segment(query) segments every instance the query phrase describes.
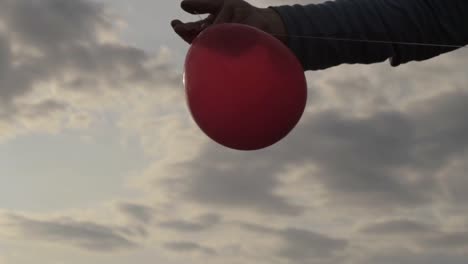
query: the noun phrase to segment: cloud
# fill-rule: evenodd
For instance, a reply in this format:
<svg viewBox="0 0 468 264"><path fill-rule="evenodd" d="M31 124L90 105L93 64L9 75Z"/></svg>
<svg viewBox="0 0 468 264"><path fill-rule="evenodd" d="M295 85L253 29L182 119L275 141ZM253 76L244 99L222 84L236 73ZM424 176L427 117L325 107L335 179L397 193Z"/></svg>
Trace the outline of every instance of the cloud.
<svg viewBox="0 0 468 264"><path fill-rule="evenodd" d="M92 41L101 29L107 30L113 26L103 9L103 6L87 0L71 1L46 0L39 2L31 0L17 1L6 0L2 2L2 18L9 24L14 25L15 29L14 33L26 42L37 44L41 50L54 49L63 45L68 45L77 41Z"/></svg>
<svg viewBox="0 0 468 264"><path fill-rule="evenodd" d="M178 87L181 78L180 74L172 68L163 53L153 56L140 49L123 44L118 39L118 18L109 12L105 6L86 0L54 0L34 1L30 0L18 1L7 0L0 3L0 24L4 25L0 31L0 125L9 128L3 131L0 137L5 138L11 136L38 131L58 130L65 127L75 128L68 120L70 116L82 113L92 113L105 110L111 111L118 107L117 101L108 100L114 96L125 97L128 91L150 91L154 93L168 87Z"/></svg>
<svg viewBox="0 0 468 264"><path fill-rule="evenodd" d="M431 168L430 163L436 167L462 154L466 149L468 145L468 126L464 120L463 113L467 111L468 93L466 90L457 90L459 91L447 92L413 105L410 109L410 120L414 122L417 137L413 147L417 153L425 157L423 165Z"/></svg>
<svg viewBox="0 0 468 264"><path fill-rule="evenodd" d="M123 44L118 39L115 18L107 12L105 6L82 0L5 1L0 3L0 52L0 134L10 130L12 134L48 128L61 129L71 115L81 116L85 124L97 113L114 110L120 131L139 136L140 142L154 162L147 172L141 192L145 203L119 203L117 219L122 214L132 225L103 225L94 220L79 221L73 218L40 218L9 214L8 225L1 228L21 239L64 244L99 253L138 248L143 237L189 261L192 253L202 253L204 263L209 263L213 255L222 256L225 263L329 263L408 264L465 263L467 243L465 207L468 197L463 187L468 183L465 176L468 141L465 113L468 105L466 66L466 54L462 51L426 63L410 64L391 70L387 64L367 66L345 66L319 72L307 73L310 88L308 109L298 127L284 140L271 148L251 153L231 151L207 140L189 119L183 100L183 91L169 88L180 88L180 75L172 67L164 49L157 58L140 49ZM244 233L233 229L228 223L235 220L252 222L242 226ZM365 222L363 229L353 229ZM375 221L376 210L381 220ZM199 214L208 211L216 214Z"/></svg>
<svg viewBox="0 0 468 264"><path fill-rule="evenodd" d="M390 250L386 252L381 252L369 258L362 263L369 264L392 264L396 263L401 264L437 264L441 263L452 264L461 264L466 263L467 254L463 254L438 252L414 252L406 250Z"/></svg>
<svg viewBox="0 0 468 264"><path fill-rule="evenodd" d="M126 237L122 233L121 228L103 225L92 222L84 221L76 221L72 219L52 219L40 220L14 214L8 214L2 217L8 227L14 234L14 236L19 236L26 239L31 239L39 241L45 241L53 243L69 244L82 249L90 251L105 252L133 249L139 245Z"/></svg>
<svg viewBox="0 0 468 264"><path fill-rule="evenodd" d="M406 65L403 70L394 69L391 73L386 65L346 67L328 72L314 73L310 89L315 89L314 98L299 125L286 139L271 148L250 153L231 151L209 141L199 145L193 156L180 159L174 155L160 163L146 175L151 180L153 193L169 193L171 205L190 210L216 210L225 220L240 219L256 223L255 228L250 227L249 239L237 234L228 237L240 242L240 252L246 256L251 252L260 259L281 258L290 263L302 263L304 259L319 263L391 263L391 257L385 258L383 253L394 247L406 247L409 252L397 251L393 257L403 263L422 262L434 255L437 260L445 256L456 263L462 258L438 241L453 241L455 250L462 251L465 247L463 234L458 237L444 230L459 230L463 233L466 216L461 210L465 197L463 188L467 146L465 114L468 103L466 87L462 85L467 79L461 72L459 59L464 57L464 52L421 65ZM197 242L212 241L225 241L225 236L231 232L224 222L218 224L215 230L204 228L196 221L186 219L182 208L179 220L168 221L161 227L184 232L196 233ZM181 127L173 127L173 133L179 141L186 137L176 131ZM446 72L447 76L440 80L437 74L439 70ZM287 228L265 228L265 223ZM367 222L361 230L352 229ZM237 208L252 214L238 213ZM455 220L457 224L458 229L452 226ZM219 254L225 251L215 248ZM374 221L377 213L380 220ZM447 206L449 214L444 213Z"/></svg>
<svg viewBox="0 0 468 264"><path fill-rule="evenodd" d="M192 242L182 241L178 241L180 242L168 242L163 245L167 249L178 252L198 252L209 255L213 255L217 252L211 248L202 246L196 243Z"/></svg>
<svg viewBox="0 0 468 264"><path fill-rule="evenodd" d="M164 221L160 222L159 226L166 229L170 229L182 232L198 232L206 230L220 223L220 216L215 214L206 214L201 216L195 221L176 220L172 220Z"/></svg>
<svg viewBox="0 0 468 264"><path fill-rule="evenodd" d="M323 184L336 198L343 197L342 202L351 202L366 203L370 206L399 206L408 207L430 202L437 193L437 185L434 172L444 168L448 163L467 149L468 145L466 128L463 115L468 101L466 91L443 93L436 97L416 103L409 112L397 111L375 113L363 118L349 115L336 111L326 111L307 117L299 128L295 136L285 141L283 146L271 150L266 156L262 152L256 153L256 168L249 171L248 154L239 159L234 155L212 154L209 149L200 155L200 159L187 164L189 168L194 168L192 192L192 197L199 199L214 192L212 197L207 197L203 201L235 198L234 194L239 194L239 200L243 197L262 202L260 197L250 197L246 192L252 189L252 193L267 193L275 188L275 178L283 173L287 165L313 163L318 169L314 177L309 177ZM211 171L203 170L203 165L209 159L211 164L227 164L232 170L216 170L214 165L209 167ZM275 201L271 196L268 200L280 207L283 201ZM409 175L405 171L417 172L425 175ZM220 184L225 183L229 190L224 190ZM224 193L223 197L215 196L217 192ZM261 169L258 164L268 164ZM228 191L236 191L231 196ZM221 183L214 185L218 179Z"/></svg>
<svg viewBox="0 0 468 264"><path fill-rule="evenodd" d="M413 138L410 124L401 113L395 112L377 113L367 118L359 118L351 117L339 112L331 111L318 114L305 123L302 128L303 134L290 143L289 148L295 150L295 154L289 159L315 162L319 168L317 174L316 179L323 184L330 192L344 196L357 202L376 203L383 205L408 205L420 203L423 199L421 193L399 179L396 170L410 164L411 160L410 151L411 142ZM366 197L361 199L361 195Z"/></svg>
<svg viewBox="0 0 468 264"><path fill-rule="evenodd" d="M452 207L451 214L460 214L464 217L464 210L459 210L466 207L466 202L468 199L468 195L464 187L468 185L468 179L466 176L466 172L468 168L466 163L467 157L465 153L457 157L453 157L449 164L440 173L437 178L439 183L445 191L445 199L447 199L448 207Z"/></svg>
<svg viewBox="0 0 468 264"><path fill-rule="evenodd" d="M413 233L420 234L430 233L438 230L434 226L429 224L414 220L406 219L397 219L395 220L388 220L381 222L371 224L362 228L360 231L367 234L376 235L408 235Z"/></svg>
<svg viewBox="0 0 468 264"><path fill-rule="evenodd" d="M364 206L370 209L399 208L409 208L430 204L435 197L440 194L440 187L435 174L467 149L466 128L463 115L468 101L467 93L463 91L447 91L435 97L414 102L408 110L377 111L362 117L336 110L328 110L306 115L294 133L274 147L252 153L240 153L224 149L214 144L203 145L198 155L191 160L180 162L176 161L167 167L165 179L156 182L156 186L166 186L171 193L180 195L179 199L215 207L249 208L259 212L299 216L307 205L294 203L290 197L292 191L279 194L278 190L283 186L281 180L295 167L313 166L314 170L306 174L302 180L305 185L317 184L322 187L330 202L343 204Z"/></svg>
<svg viewBox="0 0 468 264"><path fill-rule="evenodd" d="M327 111L308 117L291 137L273 148L253 153L238 153L225 150L208 143L195 159L188 161L175 163L171 167L173 174L169 183L177 188L171 192L181 194L183 199L217 207L227 206L231 207L250 208L261 212L288 215L298 215L302 213L305 205L295 204L277 192L281 185L280 179L288 173L290 167L312 164L319 169L310 180L315 180L323 184L328 192L337 194L336 198L345 197L344 201L352 201L367 203L371 206L377 205L398 206L417 205L427 201L426 193L433 188L430 182L426 184L427 189L418 188L425 179L412 183L406 182L404 177L397 174L400 169L411 165L414 158L411 153L414 139L412 126L406 116L399 112L379 113L364 119L349 117L337 111ZM174 180L180 184L174 185Z"/></svg>
<svg viewBox="0 0 468 264"><path fill-rule="evenodd" d="M220 206L245 207L259 210L265 213L286 214L296 215L301 213L302 208L289 202L286 198L275 193L275 189L279 187L280 183L274 170L278 167L268 163L263 163L257 158L258 162L248 162L254 158L252 154L247 154L241 155L236 153L223 151L214 146L207 146L199 156L203 161L196 159L183 163L179 163L178 166L183 167L188 174L190 179L186 184L186 191L180 190L186 199L216 206Z"/></svg>
<svg viewBox="0 0 468 264"><path fill-rule="evenodd" d="M131 218L145 224L147 224L151 222L154 216L154 212L153 208L143 205L132 203L122 203L118 205L120 211Z"/></svg>
<svg viewBox="0 0 468 264"><path fill-rule="evenodd" d="M299 228L285 228L281 229L263 226L258 224L244 223L240 223L240 226L244 229L253 232L269 236L273 236L279 238L282 242L280 246L275 253L278 256L298 263L309 260L328 259L332 258L337 254L344 251L348 247L349 243L346 239L333 238L313 231Z"/></svg>
<svg viewBox="0 0 468 264"><path fill-rule="evenodd" d="M294 228L289 228L280 232L280 236L286 241L286 246L279 251L279 255L285 258L297 261L301 261L305 259L328 258L333 256L336 252L343 251L349 243L346 240L333 238L314 232L306 230Z"/></svg>
<svg viewBox="0 0 468 264"><path fill-rule="evenodd" d="M423 245L432 248L441 249L439 248L452 249L460 249L458 248L468 249L468 231L463 230L458 232L447 232L440 234L428 239L421 241Z"/></svg>
<svg viewBox="0 0 468 264"><path fill-rule="evenodd" d="M9 37L7 41L2 41L0 54L8 54L10 59L2 67L3 72L7 77L2 79L0 98L7 102L13 98L24 94L30 91L35 82L47 80L54 77L59 78L68 67L67 61L72 62L79 57L74 58L72 52L80 48L79 42L87 42L96 46L98 29L106 24L99 7L87 1L62 1L48 0L39 2L26 0L27 1L5 1L1 2L2 17L1 22L6 25L5 29L8 33ZM12 53L12 45L18 46L19 51ZM14 60L19 61L14 68ZM107 24L105 29L110 29ZM35 57L31 53L37 54ZM33 50L28 52L24 50Z"/></svg>
<svg viewBox="0 0 468 264"><path fill-rule="evenodd" d="M221 147L210 141L204 142L183 134L180 126L172 126L166 133L174 136L174 141L196 144L192 153L179 159L178 155L185 155L186 151L166 149L168 158L154 164L145 177L153 184L145 190L155 193L167 193L171 206L181 209L177 217L161 222L161 228L177 231L176 235L190 233L198 243L225 241L226 234L231 234L224 221L217 224L216 229L207 228L199 221L186 218L185 210L216 210L226 222L234 218L256 223L248 239L240 235L228 236L240 243L239 252L248 256L285 259L291 263L300 263L304 259L309 259L311 263L346 263L368 259L362 255L372 256L376 252L398 246L421 250L429 254L440 254L436 247L422 241L439 241L451 234L441 230L451 229L454 214L465 199L462 190L466 159L466 123L463 116L468 100L466 89L460 86L458 71L446 72L454 78L436 91L413 88L413 80L401 81L399 77L423 72L432 73L427 69L439 63L435 62L407 72L392 73L399 82L393 91L385 81L384 69L390 66L378 65L375 70L362 66L352 75L334 76L339 70L329 73L320 73L322 79L317 80L315 105L311 105L298 127L284 140L271 148L253 152L236 152ZM408 253L400 252L402 261L423 261ZM445 206L450 206L452 214L443 219L438 215ZM422 87L432 87L432 81L419 77ZM402 97L400 86L415 90ZM440 247L441 255L452 256L450 249ZM328 98L333 88L341 99ZM265 227L265 223L287 227L283 229ZM172 144L168 136L159 149ZM354 233L354 227L363 223L368 225ZM463 239L459 239L456 249L464 249ZM214 248L220 254L224 252L221 243ZM375 223L376 212L381 220ZM384 257L376 257L373 264ZM387 103L383 106L377 106L382 101ZM324 105L327 98L331 105ZM238 213L237 208L248 214ZM460 201L457 205L448 201ZM465 215L459 211L460 219Z"/></svg>
<svg viewBox="0 0 468 264"><path fill-rule="evenodd" d="M414 259L415 264L424 259L426 255L433 255L437 259L441 256L446 256L449 261L458 261L459 253L465 252L468 247L468 233L465 228L458 228L458 231L447 231L435 225L426 223L420 220L396 219L378 222L368 225L360 229L360 232L373 236L377 239L381 237L385 237L385 241L388 246L396 247L397 245L401 247L406 245L408 250L401 252L398 250L389 250L389 252L396 252L395 258L410 259ZM375 258L391 258L392 255L378 254ZM423 254L416 258L416 252L413 247ZM402 260L404 264L409 260ZM432 259L430 263L437 263ZM384 264L388 262L382 260Z"/></svg>

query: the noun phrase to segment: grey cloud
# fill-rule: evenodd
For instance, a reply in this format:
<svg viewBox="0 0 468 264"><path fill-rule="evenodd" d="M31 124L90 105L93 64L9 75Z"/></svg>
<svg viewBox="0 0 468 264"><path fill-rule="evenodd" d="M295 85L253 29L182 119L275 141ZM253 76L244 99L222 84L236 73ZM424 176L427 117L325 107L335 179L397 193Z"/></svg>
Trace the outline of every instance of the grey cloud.
<svg viewBox="0 0 468 264"><path fill-rule="evenodd" d="M0 73L1 79L4 79L8 69L9 69L11 61L11 57L10 44L5 35L1 33L0 38Z"/></svg>
<svg viewBox="0 0 468 264"><path fill-rule="evenodd" d="M45 80L53 76L57 77L65 65L55 62L59 58L70 58L64 49L69 49L71 45L75 45L80 41L92 42L96 40L95 30L98 25L96 19L100 13L96 6L87 1L59 1L55 0L35 1L15 1L7 0L0 3L1 17L0 21L4 23L9 32L7 45L0 45L1 53L9 53L11 42L18 42L38 50L43 56L35 59L31 58L13 69L11 63L1 66L2 73L7 74L8 78L2 78L0 90L0 97L6 99L26 93L35 81ZM9 63L14 59L11 53Z"/></svg>
<svg viewBox="0 0 468 264"><path fill-rule="evenodd" d="M287 198L277 195L274 191L280 186L279 179L288 166L316 165L318 170L310 179L322 183L333 199L341 203L360 204L369 208L412 207L430 203L438 191L438 183L434 176L437 171L447 165L447 162L464 151L468 145L468 132L464 115L467 111L468 99L466 92L450 92L431 99L415 103L411 109L406 112L398 111L382 111L360 118L335 110L326 111L305 117L293 136L288 137L273 148L252 153L239 153L225 150L213 144L207 145L196 159L188 162L174 164L174 173L180 175L186 173L187 177L179 178L179 182L185 189L173 190L184 194L186 199L217 206L247 207L266 212L289 215L299 214L302 210L300 206L292 204ZM411 178L406 175L405 170L422 174L425 177Z"/></svg>
<svg viewBox="0 0 468 264"><path fill-rule="evenodd" d="M132 249L138 246L135 242L131 241L121 234L119 228L115 228L98 224L92 222L76 221L69 219L39 220L17 215L6 215L9 225L18 229L21 235L28 239L38 240L72 245L90 251L113 251L125 249Z"/></svg>
<svg viewBox="0 0 468 264"><path fill-rule="evenodd" d="M154 216L154 212L153 208L143 205L132 203L122 203L118 205L119 210L121 211L126 215L132 218L133 219L143 223L150 223Z"/></svg>
<svg viewBox="0 0 468 264"><path fill-rule="evenodd" d="M136 238L138 237L143 238L148 237L149 233L146 227L141 225L134 225L130 226L127 226L116 228L116 231L130 238Z"/></svg>
<svg viewBox="0 0 468 264"><path fill-rule="evenodd" d="M41 102L37 104L32 104L27 107L23 108L19 110L23 115L31 118L42 117L46 116L51 113L59 111L63 111L67 109L67 105L58 101L49 99Z"/></svg>
<svg viewBox="0 0 468 264"><path fill-rule="evenodd" d="M182 193L184 199L225 209L240 207L273 215L298 215L306 209L291 202L286 195L280 195L275 192L281 185L280 179L291 166L315 165L318 170L304 179L305 183L319 184L324 187L331 201L337 201L342 206L376 208L386 210L388 206L411 208L429 205L438 194L440 184L461 205L466 203L467 195L464 187L467 183L464 166L445 173L443 179L436 179L434 175L454 160L463 157L468 145L468 129L466 118L468 99L466 92L450 92L416 103L406 111L369 112L367 117L359 118L339 110L323 112L305 117L293 134L273 148L252 153L234 153L212 145L205 147L198 158L190 162L175 164L174 177L182 175L179 182L183 189L175 189L173 193ZM81 0L5 0L0 3L0 20L7 24L9 32L0 36L0 119L5 120L20 113L34 113L42 115L67 108L60 102L48 101L28 106L14 104L14 99L30 91L33 84L39 81L53 79L61 80L66 72L78 73L76 79L61 83L63 88L92 93L101 81L116 89L129 82L137 84L144 82L175 85L179 77L170 75L170 70L163 65L148 69L144 64L150 59L143 51L121 45L97 43L98 31L110 27L100 6ZM81 248L106 251L138 246L126 236L146 235L144 227L117 228L70 220L53 220L41 221L21 217L14 221L27 238L69 243ZM301 229L278 229L255 225L245 225L246 230L281 239L283 245L275 254L299 264L317 258L321 264L348 248L348 241ZM466 263L467 256L442 251L467 248L467 236L465 230L458 233L437 233L418 241L426 251L416 253L403 251L383 252L369 260L368 264L457 264ZM451 80L452 66L425 71L408 71L406 79L392 80L396 76L372 72L379 81L366 83L367 78L330 82L349 102L373 92L358 87L374 85L383 90L399 88L403 90L426 85L417 85L425 75L436 74ZM389 234L409 235L430 233L433 227L421 222L409 220L391 220L369 226L362 232L387 238ZM188 221L176 220L161 222L162 227L186 232L201 231L214 226L219 219L214 215ZM23 59L21 64L13 67L12 62L19 58L11 52L11 45L20 42L39 49L43 56ZM149 223L153 217L146 209L134 204L126 204L121 209L125 214L142 223ZM165 244L165 248L178 252L215 252L195 242L173 242ZM443 84L449 86L458 82L463 90L467 80L460 78ZM423 176L411 179L404 174L406 170ZM365 248L361 254L371 255Z"/></svg>
<svg viewBox="0 0 468 264"><path fill-rule="evenodd" d="M468 130L466 119L468 96L461 86L458 91L441 93L434 97L412 102L410 107L403 110L393 110L370 112L362 118L340 110L329 110L305 116L300 125L289 137L270 149L250 153L230 151L212 144L205 146L198 157L189 162L174 164L172 178L180 177L176 185L165 185L175 193L182 193L185 201L194 201L208 207L233 208L241 207L260 212L279 215L291 215L290 208L302 208L288 200L287 194L295 190L289 190L284 197L274 193L281 185L279 179L287 172L287 168L312 164L316 170L305 176L301 183L323 186L330 204L324 205L347 224L354 225L356 216L343 215L335 206L373 210L380 210L386 218L396 211L400 218L372 224L360 231L371 236L351 245L355 238L339 239L292 229L288 232L261 226L249 226L244 228L261 236L280 238L284 245L273 254L285 258L294 263L304 263L303 259L323 258L322 264L345 251L351 251L353 256L372 255L372 239L388 246L419 245L421 252L397 252L387 255L383 252L367 262L357 259L356 263L382 264L439 263L446 259L445 263L465 263L467 258L452 251L463 251L467 247L465 231L456 234L440 232L439 226L432 225L435 219L420 212L433 212L432 203L436 200L439 205L456 200L455 210L463 215L458 206L466 203L466 192L463 187L466 182L466 152L468 145ZM320 248L316 251L310 246L324 238L331 250ZM461 165L451 170L445 170L457 160ZM445 200L446 191L455 200ZM349 263L343 260L334 263ZM446 225L443 220L440 228ZM405 209L395 211L387 209Z"/></svg>
<svg viewBox="0 0 468 264"><path fill-rule="evenodd" d="M441 252L444 254L451 254L459 249L464 249L468 248L468 231L462 230L458 232L452 231L443 231L437 226L414 220L402 219L390 220L383 222L371 224L361 229L360 231L366 234L378 236L384 236L389 242L396 241L391 239L391 235L396 235L402 238L408 239L420 246L423 250L423 252L431 254L435 252ZM400 252L405 258L408 257L408 252Z"/></svg>
<svg viewBox="0 0 468 264"><path fill-rule="evenodd" d="M413 233L428 234L436 231L438 229L434 226L429 224L414 220L406 219L399 219L395 220L389 220L382 222L372 224L364 227L360 231L367 234L380 235L395 235L393 234L401 235L405 235Z"/></svg>
<svg viewBox="0 0 468 264"><path fill-rule="evenodd" d="M468 145L468 126L465 120L465 114L468 110L468 92L464 91L446 92L445 93L431 99L413 105L409 113L410 120L414 123L416 127L417 137L412 146L415 154L421 156L417 164L430 168L436 168L445 163L449 160L463 153L466 149Z"/></svg>
<svg viewBox="0 0 468 264"><path fill-rule="evenodd" d="M187 199L206 204L211 204L215 206L229 206L243 208L252 208L266 213L285 214L297 215L301 213L302 208L289 202L283 197L274 193L275 188L279 187L279 182L272 168L264 165L249 154L239 155L221 151L216 147L207 147L199 157L204 161L195 160L176 165L186 168L190 175L188 180L184 178L186 190L181 190Z"/></svg>
<svg viewBox="0 0 468 264"><path fill-rule="evenodd" d="M26 43L33 43L42 49L47 50L53 50L59 48L64 48L65 45L79 41L89 42L95 38L96 32L100 27L106 28L110 28L111 24L106 17L102 6L87 0L45 0L41 1L27 0L18 1L10 0L2 1L2 3L0 11L4 20L10 25L14 26L14 33Z"/></svg>
<svg viewBox="0 0 468 264"><path fill-rule="evenodd" d="M13 122L16 116L21 116L26 113L31 113L36 111L38 105L18 104L16 99L28 94L39 82L53 81L58 82L59 89L68 89L76 92L93 94L102 92L101 88L110 89L123 89L128 86L133 86L150 83L152 87L179 86L180 74L173 72L166 62L151 65L153 58L142 50L117 43L100 41L102 35L114 31L114 17L108 14L104 6L88 0L50 0L36 1L30 0L18 1L8 0L0 2L0 23L5 24L6 33L0 33L0 119ZM25 116L32 119L42 117L38 114ZM18 52L12 53L12 45L19 47ZM55 111L59 109L42 107L39 109ZM32 50L37 55L31 55L28 50Z"/></svg>
<svg viewBox="0 0 468 264"><path fill-rule="evenodd" d="M282 245L276 252L277 256L299 263L305 261L309 261L321 259L321 261L335 257L338 253L342 252L348 247L349 243L346 239L335 238L312 231L298 228L291 228L279 229L251 223L238 223L240 227L246 230L268 236L274 236L281 239Z"/></svg>
<svg viewBox="0 0 468 264"><path fill-rule="evenodd" d="M291 142L291 148L296 150L294 157L303 161L307 158L318 165L320 169L318 180L325 184L328 189L334 193L342 193L349 199L358 198L357 202L376 203L395 205L405 205L419 203L423 198L421 194L410 185L403 182L395 174L395 170L411 163L410 148L413 136L410 124L402 114L396 112L378 113L366 119L358 119L335 112L324 112L310 119L301 130L305 133L295 142Z"/></svg>
<svg viewBox="0 0 468 264"><path fill-rule="evenodd" d="M310 120L302 129L307 134L299 138L303 143L291 141L292 146L299 155L311 158L321 167L322 175L318 179L334 193L349 198L362 196L359 203L377 203L381 206L393 204L406 207L429 202L437 195L438 189L435 173L449 164L451 160L460 156L468 148L468 128L465 118L468 102L467 92L460 91L456 92L447 92L433 98L415 103L407 112L379 112L366 119L347 118L341 113L322 113ZM403 172L405 168L423 175L411 183Z"/></svg>
<svg viewBox="0 0 468 264"><path fill-rule="evenodd" d="M390 250L381 252L370 257L366 260L361 263L368 264L432 264L438 264L442 263L447 264L465 264L468 257L466 254L439 252L412 252L408 250Z"/></svg>
<svg viewBox="0 0 468 264"><path fill-rule="evenodd" d="M464 248L468 249L468 231L461 231L459 232L450 232L442 233L431 238L422 240L421 242L422 244L431 248L440 248L449 249Z"/></svg>
<svg viewBox="0 0 468 264"><path fill-rule="evenodd" d="M199 231L206 229L205 225L199 223L195 223L181 220L174 220L172 221L167 221L160 223L160 226L164 228L171 229L188 232Z"/></svg>
<svg viewBox="0 0 468 264"><path fill-rule="evenodd" d="M468 148L468 127L465 120L468 102L467 91L445 92L437 97L417 102L406 112L395 111L377 112L366 118L356 118L337 111L322 112L305 121L298 137L291 139L281 156L292 161L302 161L306 158L320 167L320 175L316 178L336 195L345 198L340 202L356 201L362 204L366 203L376 206L394 205L407 207L430 202L438 193L438 184L434 173L447 166L452 159L461 155ZM405 169L424 175L412 181L404 174Z"/></svg>
<svg viewBox="0 0 468 264"><path fill-rule="evenodd" d="M221 220L221 216L217 214L212 213L209 213L201 215L198 219L199 222L208 225L214 225L220 222Z"/></svg>
<svg viewBox="0 0 468 264"><path fill-rule="evenodd" d="M45 68L36 67L31 65L30 63L18 65L13 68L13 63L14 57L11 50L11 39L8 38L5 33L0 33L0 97L1 107L4 107L4 105L11 106L12 102L10 101L14 96L22 95L31 89L31 86L34 80L42 80L41 76L45 75Z"/></svg>
<svg viewBox="0 0 468 264"><path fill-rule="evenodd" d="M164 244L165 248L173 251L182 252L199 252L205 254L212 255L217 253L214 249L208 247L202 246L196 243L192 242L183 241L179 241L177 242L169 242Z"/></svg>
<svg viewBox="0 0 468 264"><path fill-rule="evenodd" d="M82 74L73 82L84 82L85 84L94 78L99 78L100 81L106 81L112 88L116 88L120 87L119 82L140 83L151 81L154 73L150 72L144 65L149 58L145 52L138 49L117 44L95 44L90 47L84 46L70 46L68 50L63 54L57 54L61 57L54 58L56 65L66 66L70 70L76 71Z"/></svg>
<svg viewBox="0 0 468 264"><path fill-rule="evenodd" d="M164 228L171 229L178 231L185 232L197 232L202 231L208 229L212 227L220 222L220 216L213 214L206 214L201 216L200 216L198 220L196 221L174 220L166 221L162 221L159 225Z"/></svg>
<svg viewBox="0 0 468 264"><path fill-rule="evenodd" d="M301 261L305 259L328 258L332 257L335 253L343 250L347 247L348 243L346 240L333 238L314 232L306 230L294 228L289 228L280 232L280 236L284 239L286 243L284 248L279 251L279 255L285 258L297 261Z"/></svg>
<svg viewBox="0 0 468 264"><path fill-rule="evenodd" d="M448 195L447 200L452 208L453 212L464 215L465 209L468 204L468 193L466 190L466 186L468 186L468 178L466 173L468 170L468 165L466 161L467 156L465 155L454 162L445 170L445 175L439 179L439 182L443 187L446 191ZM463 210L460 209L463 208Z"/></svg>
<svg viewBox="0 0 468 264"><path fill-rule="evenodd" d="M260 233L268 235L278 235L278 230L274 228L269 227L256 224L239 222L241 223L236 223L242 228L246 230L258 233Z"/></svg>
<svg viewBox="0 0 468 264"><path fill-rule="evenodd" d="M320 169L319 179L332 193L348 194L346 201L352 200L348 197L360 198L359 202L399 205L418 204L425 200L423 189L413 188L423 183L407 184L395 175L395 170L411 164L411 144L414 135L410 123L401 113L380 113L368 119L360 120L345 116L337 112L324 112L307 119L297 131L295 136L284 140L281 146L252 153L241 153L229 152L212 145L205 147L197 159L189 162L173 164L175 172L186 172L188 176L178 181L186 188L180 191L185 194L186 199L212 205L253 208L262 212L289 215L299 215L303 208L290 202L287 198L276 194L275 190L280 187L279 177L285 172L287 166L301 166L308 163L316 164Z"/></svg>

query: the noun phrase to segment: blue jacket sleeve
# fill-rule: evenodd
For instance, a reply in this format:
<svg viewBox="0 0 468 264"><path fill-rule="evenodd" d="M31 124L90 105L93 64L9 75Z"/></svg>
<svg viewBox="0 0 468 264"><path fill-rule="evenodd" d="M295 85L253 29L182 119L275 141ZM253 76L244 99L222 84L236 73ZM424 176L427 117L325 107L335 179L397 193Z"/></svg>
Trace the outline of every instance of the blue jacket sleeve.
<svg viewBox="0 0 468 264"><path fill-rule="evenodd" d="M396 66L411 61L418 61L425 60L456 49L451 47L416 46L396 44L372 43L331 40L322 40L297 36L315 36L398 42L406 42L429 43L462 46L468 44L468 0L335 0L319 4L299 5L285 5L273 7L281 16L288 32L288 45L301 62L305 70L319 70L345 63L350 64L367 64L385 61L389 59L392 66Z"/></svg>

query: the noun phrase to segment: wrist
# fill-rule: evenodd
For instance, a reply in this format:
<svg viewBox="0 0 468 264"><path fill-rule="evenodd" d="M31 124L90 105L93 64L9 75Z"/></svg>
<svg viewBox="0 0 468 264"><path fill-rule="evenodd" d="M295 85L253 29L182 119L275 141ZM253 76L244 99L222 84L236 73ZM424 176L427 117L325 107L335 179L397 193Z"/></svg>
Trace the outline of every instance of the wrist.
<svg viewBox="0 0 468 264"><path fill-rule="evenodd" d="M268 22L268 27L269 27L268 31L277 38L285 44L287 44L287 33L286 26L281 16L274 8L268 7L269 8L264 8L265 10L264 11L267 17Z"/></svg>

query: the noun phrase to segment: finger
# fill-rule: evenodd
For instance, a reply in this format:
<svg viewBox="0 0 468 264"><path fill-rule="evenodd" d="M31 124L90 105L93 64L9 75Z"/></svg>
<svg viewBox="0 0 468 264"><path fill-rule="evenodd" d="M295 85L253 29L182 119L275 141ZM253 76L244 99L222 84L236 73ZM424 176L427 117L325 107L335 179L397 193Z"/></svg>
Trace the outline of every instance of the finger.
<svg viewBox="0 0 468 264"><path fill-rule="evenodd" d="M205 28L213 23L215 16L211 15L206 18L202 20L194 22L184 23L179 20L175 20L171 21L171 25L175 30L176 28L180 31L181 30L189 30L187 31L194 30L201 30Z"/></svg>
<svg viewBox="0 0 468 264"><path fill-rule="evenodd" d="M174 29L179 28L177 29L190 30L198 29L200 28L202 23L204 23L204 21L190 22L184 23L179 20L173 20L172 22L171 20L171 25Z"/></svg>
<svg viewBox="0 0 468 264"><path fill-rule="evenodd" d="M201 32L201 24L198 22L183 23L177 20L171 22L171 26L172 25L174 30L182 39L188 43L192 43L194 38Z"/></svg>
<svg viewBox="0 0 468 264"><path fill-rule="evenodd" d="M174 20L170 23L176 33L183 39L190 44L196 36L203 30L212 23L212 22L214 18L210 14L210 16L203 20L195 22L184 23L179 20Z"/></svg>
<svg viewBox="0 0 468 264"><path fill-rule="evenodd" d="M184 0L181 4L181 8L187 12L193 14L204 14L208 13L211 14L215 14L219 12L223 6L224 2L224 0Z"/></svg>
<svg viewBox="0 0 468 264"><path fill-rule="evenodd" d="M232 22L233 12L233 8L232 8L229 6L225 6L219 13L216 18L213 24L217 24L226 23Z"/></svg>
<svg viewBox="0 0 468 264"><path fill-rule="evenodd" d="M171 22L171 26L174 28L183 24L180 20L172 20Z"/></svg>

